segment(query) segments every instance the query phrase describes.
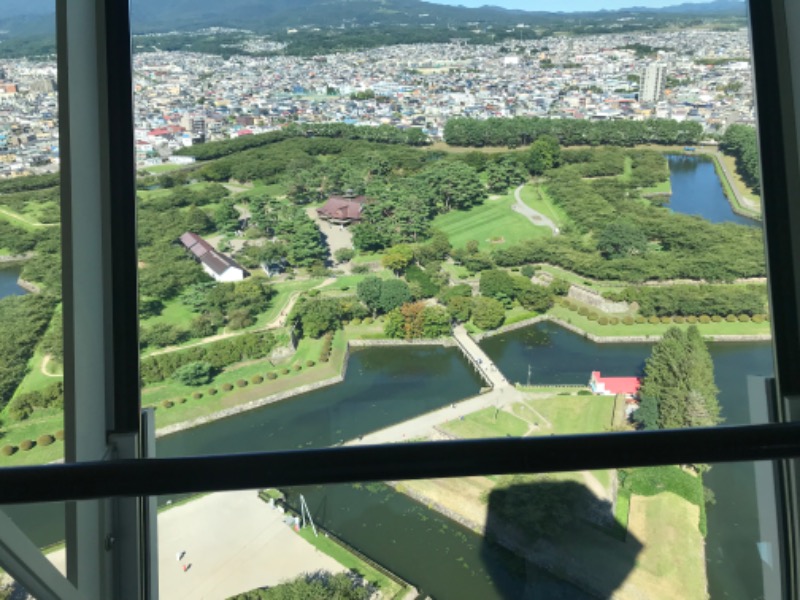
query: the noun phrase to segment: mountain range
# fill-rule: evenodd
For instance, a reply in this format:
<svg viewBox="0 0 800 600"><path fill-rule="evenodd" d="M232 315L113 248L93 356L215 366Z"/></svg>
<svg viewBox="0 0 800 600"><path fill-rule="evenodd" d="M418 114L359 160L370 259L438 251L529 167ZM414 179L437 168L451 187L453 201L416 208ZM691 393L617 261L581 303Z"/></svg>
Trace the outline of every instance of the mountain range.
<svg viewBox="0 0 800 600"><path fill-rule="evenodd" d="M208 27L230 27L261 31L308 26L321 28L376 25L389 26L442 26L455 27L473 23L484 25L506 26L519 24L536 25L594 17L606 19L638 14L702 16L745 16L746 4L743 0L715 0L705 3L688 3L657 9L641 7L590 13L573 13L511 10L493 6L474 8L437 4L420 0L225 0L132 0L133 31L137 33L195 30ZM33 32L53 31L54 0L2 0L0 12L0 29L6 35L24 35Z"/></svg>

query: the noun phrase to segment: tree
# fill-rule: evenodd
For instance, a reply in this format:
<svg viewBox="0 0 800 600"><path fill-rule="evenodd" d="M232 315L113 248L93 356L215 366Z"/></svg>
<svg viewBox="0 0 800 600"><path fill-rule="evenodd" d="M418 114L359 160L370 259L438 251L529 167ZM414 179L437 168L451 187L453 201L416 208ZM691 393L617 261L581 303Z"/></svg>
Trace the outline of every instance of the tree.
<svg viewBox="0 0 800 600"><path fill-rule="evenodd" d="M442 213L455 209L465 210L481 203L486 196L486 191L475 170L464 162L458 161L449 162L439 161L424 171L422 175L422 180L426 185L427 197L431 202Z"/></svg>
<svg viewBox="0 0 800 600"><path fill-rule="evenodd" d="M384 267L390 269L396 274L403 272L413 259L414 255L413 249L408 244L400 244L390 248L382 258L381 262Z"/></svg>
<svg viewBox="0 0 800 600"><path fill-rule="evenodd" d="M317 338L329 331L333 331L341 325L342 314L340 301L336 298L318 297L310 298L306 297L295 306L290 321L299 322L303 336Z"/></svg>
<svg viewBox="0 0 800 600"><path fill-rule="evenodd" d="M696 327L692 326L685 333L677 327L670 328L653 348L651 355L646 361L645 375L639 392L647 412L636 420L648 427L653 427L653 411L658 413L657 428L674 428L715 425L720 422L717 394L718 390L714 382L713 363L707 348Z"/></svg>
<svg viewBox="0 0 800 600"><path fill-rule="evenodd" d="M426 306L423 310L423 336L427 338L434 338L446 336L450 333L451 319L449 313L445 308L438 306Z"/></svg>
<svg viewBox="0 0 800 600"><path fill-rule="evenodd" d="M351 248L346 248L338 248L334 253L334 257L337 263L343 263L348 262L353 259L355 255L355 251Z"/></svg>
<svg viewBox="0 0 800 600"><path fill-rule="evenodd" d="M226 233L231 233L238 229L239 225L239 213L235 206L233 201L229 200L221 202L214 214L214 219L217 229Z"/></svg>
<svg viewBox="0 0 800 600"><path fill-rule="evenodd" d="M634 255L644 254L647 248L647 238L641 229L632 222L623 220L621 221L612 221L601 230L597 242L597 248L605 257L611 259Z"/></svg>
<svg viewBox="0 0 800 600"><path fill-rule="evenodd" d="M542 175L545 171L559 166L561 162L561 152L558 139L550 135L541 135L531 146L526 157L526 165L529 171L533 175Z"/></svg>
<svg viewBox="0 0 800 600"><path fill-rule="evenodd" d="M492 269L481 272L479 287L481 295L488 297L494 298L502 302L505 306L510 307L512 302L516 295L515 282L509 273L503 270L497 269Z"/></svg>
<svg viewBox="0 0 800 600"><path fill-rule="evenodd" d="M472 310L472 320L475 325L485 330L497 328L502 324L505 318L505 310L502 303L493 298L481 297L477 297L473 299Z"/></svg>
<svg viewBox="0 0 800 600"><path fill-rule="evenodd" d="M641 398L638 409L633 412L632 418L642 429L649 430L654 430L659 429L659 413L658 398L651 396L640 396Z"/></svg>
<svg viewBox="0 0 800 600"><path fill-rule="evenodd" d="M207 384L212 380L214 373L213 369L210 363L202 361L197 361L182 366L175 370L172 377L184 385L192 387Z"/></svg>
<svg viewBox="0 0 800 600"><path fill-rule="evenodd" d="M552 290L548 287L533 284L529 279L522 276L517 276L512 279L514 279L515 297L518 301L525 309L543 313L550 309L554 303Z"/></svg>
<svg viewBox="0 0 800 600"><path fill-rule="evenodd" d="M394 309L411 300L411 294L407 283L399 279L391 279L381 282L381 291L378 303L378 308L380 312L387 313Z"/></svg>
<svg viewBox="0 0 800 600"><path fill-rule="evenodd" d="M382 286L382 280L375 276L368 276L358 283L357 288L357 298L366 305L368 309L372 311L373 315L377 315L379 309Z"/></svg>
<svg viewBox="0 0 800 600"><path fill-rule="evenodd" d="M234 596L231 600L363 600L367 600L376 592L371 585L364 585L360 577L351 573L339 573L335 575L325 571L320 571L315 573L302 575L293 580L277 585L268 589L257 589Z"/></svg>

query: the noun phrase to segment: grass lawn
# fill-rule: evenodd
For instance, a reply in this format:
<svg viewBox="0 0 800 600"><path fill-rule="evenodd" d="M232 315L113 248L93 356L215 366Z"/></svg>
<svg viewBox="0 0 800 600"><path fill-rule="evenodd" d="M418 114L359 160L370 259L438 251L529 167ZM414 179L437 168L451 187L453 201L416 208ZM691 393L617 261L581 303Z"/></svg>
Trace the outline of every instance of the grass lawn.
<svg viewBox="0 0 800 600"><path fill-rule="evenodd" d="M324 280L317 278L304 280L289 280L273 284L273 287L277 293L270 301L270 305L264 313L259 314L253 328L259 328L267 325L275 320L285 308L292 295L298 292L306 291L320 284Z"/></svg>
<svg viewBox="0 0 800 600"><path fill-rule="evenodd" d="M528 430L529 426L527 422L505 411L490 407L468 415L462 420L456 420L450 421L440 426L444 431L461 438L479 438L512 436L517 437L523 436Z"/></svg>
<svg viewBox="0 0 800 600"><path fill-rule="evenodd" d="M563 228L566 224L571 223L571 219L563 209L554 203L548 194L545 186L539 184L535 185L528 184L524 186L520 194L523 201L527 206L549 218L560 228Z"/></svg>
<svg viewBox="0 0 800 600"><path fill-rule="evenodd" d="M672 191L671 186L671 182L669 179L652 186L644 188L640 188L640 192L643 194L671 194Z"/></svg>
<svg viewBox="0 0 800 600"><path fill-rule="evenodd" d="M147 167L144 170L154 174L158 174L176 170L184 169L193 165L170 164L164 164L160 165L156 165Z"/></svg>
<svg viewBox="0 0 800 600"><path fill-rule="evenodd" d="M373 263L379 263L384 255L383 253L377 252L367 252L359 251L358 254L350 261L354 264Z"/></svg>
<svg viewBox="0 0 800 600"><path fill-rule="evenodd" d="M607 431L611 424L614 398L610 396L579 396L559 396L537 399L528 399L524 403L528 408L532 409L549 421L552 427L540 422L540 429L531 435L549 435L553 433L563 435L602 432Z"/></svg>
<svg viewBox="0 0 800 600"><path fill-rule="evenodd" d="M721 161L732 175L734 188L735 187L740 195L758 204L761 204L761 197L753 193L750 188L746 185L736 169L736 163L735 158L721 153Z"/></svg>
<svg viewBox="0 0 800 600"><path fill-rule="evenodd" d="M41 368L44 357L44 353L37 349L34 354L28 362L28 372L16 390L14 395L44 389L52 384L61 380L63 376L54 377L43 374ZM48 364L48 372L55 373L54 365ZM60 365L58 369L60 372Z"/></svg>
<svg viewBox="0 0 800 600"><path fill-rule="evenodd" d="M661 598L706 599L707 587L703 538L697 528L698 507L669 491L649 497L631 496L628 522L629 534L628 545L635 539L643 545L636 561L637 568L631 573L632 583L643 585L650 591L648 597Z"/></svg>
<svg viewBox="0 0 800 600"><path fill-rule="evenodd" d="M44 225L28 217L19 214L6 207L0 207L0 219L4 220L15 226L19 227L28 231L33 231Z"/></svg>
<svg viewBox="0 0 800 600"><path fill-rule="evenodd" d="M342 291L342 290L354 293L358 284L368 276L374 276L383 279L390 279L395 276L388 270L381 268L381 269L370 272L366 274L346 275L338 276L335 282L328 286L322 289L322 291L335 290Z"/></svg>
<svg viewBox="0 0 800 600"><path fill-rule="evenodd" d="M509 325L535 317L540 314L536 312L527 310L520 306L515 306L511 309L506 311L506 317L503 325Z"/></svg>
<svg viewBox="0 0 800 600"><path fill-rule="evenodd" d="M624 167L623 174L619 175L618 178L621 181L626 182L630 182L632 178L633 173L632 166L632 158L626 155L624 158Z"/></svg>
<svg viewBox="0 0 800 600"><path fill-rule="evenodd" d="M157 324L162 323L173 325L183 329L188 329L193 319L199 315L191 309L191 308L183 303L180 299L176 298L168 301L164 303L164 307L160 315L150 317L139 322L142 327L150 327Z"/></svg>
<svg viewBox="0 0 800 600"><path fill-rule="evenodd" d="M453 210L434 219L432 226L443 231L455 248L464 247L469 240L477 240L481 249L485 250L512 245L527 239L539 237L551 237L551 230L547 227L535 226L525 217L511 210L511 206L515 201L512 193L495 199L488 199L481 205L466 211Z"/></svg>
<svg viewBox="0 0 800 600"><path fill-rule="evenodd" d="M403 587L331 539L325 533L315 536L311 527L305 527L298 532L302 538L321 552L329 556L349 570L358 572L363 578L380 589L381 597L390 600L402 591Z"/></svg>
<svg viewBox="0 0 800 600"><path fill-rule="evenodd" d="M465 280L471 277L477 281L478 277L477 275L470 275L470 274L467 268L461 265L457 265L450 261L444 261L441 266L442 270L449 275L452 280L456 281Z"/></svg>
<svg viewBox="0 0 800 600"><path fill-rule="evenodd" d="M599 336L660 336L669 328L675 326L686 328L689 324L639 324L627 325L620 323L616 325L599 325L597 321L593 321L561 306L553 306L548 313L578 327L584 331ZM730 323L725 321L718 323L696 324L701 334L705 336L718 335L762 335L771 333L771 327L769 322L755 323L751 322L743 323L738 322Z"/></svg>

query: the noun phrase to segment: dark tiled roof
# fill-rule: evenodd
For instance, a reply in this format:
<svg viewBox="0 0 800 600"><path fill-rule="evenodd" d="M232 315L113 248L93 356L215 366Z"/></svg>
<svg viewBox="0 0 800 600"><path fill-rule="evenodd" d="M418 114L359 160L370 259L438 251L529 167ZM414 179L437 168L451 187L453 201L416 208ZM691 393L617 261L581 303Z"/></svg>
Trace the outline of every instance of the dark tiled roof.
<svg viewBox="0 0 800 600"><path fill-rule="evenodd" d="M244 271L246 270L233 260L225 255L218 252L207 242L198 235L190 232L185 232L180 238L181 243L199 260L210 268L215 273L219 275L223 274L228 268L233 267Z"/></svg>
<svg viewBox="0 0 800 600"><path fill-rule="evenodd" d="M345 220L360 220L363 207L367 200L366 196L360 196L352 198L347 198L339 196L331 196L322 207L318 208L318 214L323 217Z"/></svg>

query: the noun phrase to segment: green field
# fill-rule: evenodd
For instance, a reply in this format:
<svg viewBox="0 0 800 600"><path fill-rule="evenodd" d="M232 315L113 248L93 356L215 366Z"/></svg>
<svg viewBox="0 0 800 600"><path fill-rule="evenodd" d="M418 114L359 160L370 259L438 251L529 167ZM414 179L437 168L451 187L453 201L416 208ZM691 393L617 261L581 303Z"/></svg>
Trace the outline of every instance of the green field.
<svg viewBox="0 0 800 600"><path fill-rule="evenodd" d="M163 173L187 168L187 167L193 165L169 164L161 164L163 165L158 165L146 167L144 170L154 174L159 174Z"/></svg>
<svg viewBox="0 0 800 600"><path fill-rule="evenodd" d="M535 411L549 421L551 428L541 422L542 427L531 435L549 435L553 433L564 435L583 433L593 433L607 431L611 424L614 397L610 396L596 396L592 395L580 396L558 396L540 399L527 399L523 405Z"/></svg>
<svg viewBox="0 0 800 600"><path fill-rule="evenodd" d="M525 217L511 210L511 206L515 202L513 193L498 198L486 200L483 204L466 211L453 210L434 219L432 226L444 232L448 237L452 245L457 248L462 247L470 240L477 240L481 249L485 250L512 245L527 239L539 237L550 237L551 233L548 227L535 226Z"/></svg>
<svg viewBox="0 0 800 600"><path fill-rule="evenodd" d="M572 221L563 209L554 203L547 193L546 187L540 184L534 185L524 185L520 195L523 201L527 206L549 218L561 229Z"/></svg>
<svg viewBox="0 0 800 600"><path fill-rule="evenodd" d="M667 180L656 184L656 185L644 188L640 188L640 192L643 194L671 194L672 191L671 186L671 180Z"/></svg>
<svg viewBox="0 0 800 600"><path fill-rule="evenodd" d="M530 425L525 421L505 411L490 407L465 416L462 420L449 421L439 427L445 431L460 438L483 438L512 436L517 437L524 436Z"/></svg>

